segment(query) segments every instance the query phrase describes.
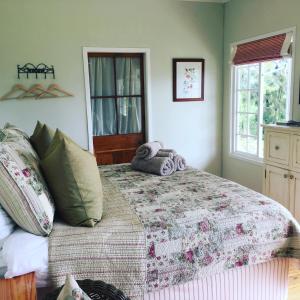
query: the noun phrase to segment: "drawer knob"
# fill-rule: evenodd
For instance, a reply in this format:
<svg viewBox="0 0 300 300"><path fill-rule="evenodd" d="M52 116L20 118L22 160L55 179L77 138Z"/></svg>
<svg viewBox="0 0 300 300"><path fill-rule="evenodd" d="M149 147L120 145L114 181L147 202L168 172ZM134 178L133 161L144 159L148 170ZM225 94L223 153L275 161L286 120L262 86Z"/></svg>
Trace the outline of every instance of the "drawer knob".
<svg viewBox="0 0 300 300"><path fill-rule="evenodd" d="M279 150L280 148L277 144L275 147L275 150Z"/></svg>
<svg viewBox="0 0 300 300"><path fill-rule="evenodd" d="M284 174L284 178L288 178L288 174Z"/></svg>

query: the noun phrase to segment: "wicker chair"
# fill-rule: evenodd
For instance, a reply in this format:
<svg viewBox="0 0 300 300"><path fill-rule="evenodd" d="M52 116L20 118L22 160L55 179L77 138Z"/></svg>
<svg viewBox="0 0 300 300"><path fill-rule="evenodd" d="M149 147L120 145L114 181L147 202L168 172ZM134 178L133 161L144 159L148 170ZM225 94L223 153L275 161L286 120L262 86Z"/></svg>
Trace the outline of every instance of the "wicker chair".
<svg viewBox="0 0 300 300"><path fill-rule="evenodd" d="M85 280L78 280L77 282L81 289L93 300L130 300L129 298L125 296L123 292L119 290L112 285L106 283L102 281L94 281L87 279ZM45 298L45 300L57 300L57 298L63 286L59 288L48 294Z"/></svg>

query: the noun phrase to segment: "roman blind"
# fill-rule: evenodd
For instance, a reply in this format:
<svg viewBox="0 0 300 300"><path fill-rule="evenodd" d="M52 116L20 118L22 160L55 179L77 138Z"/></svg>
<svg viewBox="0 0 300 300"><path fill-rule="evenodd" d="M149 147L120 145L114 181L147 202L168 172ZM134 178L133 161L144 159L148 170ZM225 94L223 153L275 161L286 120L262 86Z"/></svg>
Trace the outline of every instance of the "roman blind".
<svg viewBox="0 0 300 300"><path fill-rule="evenodd" d="M292 43L293 39L293 32L289 32L257 40L240 44L234 47L232 55L232 64L237 65L246 64L271 60L287 57L291 56Z"/></svg>

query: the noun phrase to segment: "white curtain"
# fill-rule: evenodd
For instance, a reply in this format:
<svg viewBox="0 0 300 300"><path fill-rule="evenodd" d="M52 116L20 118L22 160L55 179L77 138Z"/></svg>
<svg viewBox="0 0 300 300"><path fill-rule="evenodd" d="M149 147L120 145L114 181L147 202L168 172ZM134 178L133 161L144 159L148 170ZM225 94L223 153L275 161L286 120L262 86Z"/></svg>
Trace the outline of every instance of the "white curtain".
<svg viewBox="0 0 300 300"><path fill-rule="evenodd" d="M115 68L116 74L114 74L114 63L112 57L89 57L90 82L93 122L93 132L94 136L98 136L118 134L124 134L141 132L142 128L142 120L141 97L128 97L131 96L141 95L141 82L140 78L141 74L140 63L140 59L136 57L117 57L115 61ZM98 99L92 98L96 96L128 96L126 97L118 97L116 100L112 98Z"/></svg>

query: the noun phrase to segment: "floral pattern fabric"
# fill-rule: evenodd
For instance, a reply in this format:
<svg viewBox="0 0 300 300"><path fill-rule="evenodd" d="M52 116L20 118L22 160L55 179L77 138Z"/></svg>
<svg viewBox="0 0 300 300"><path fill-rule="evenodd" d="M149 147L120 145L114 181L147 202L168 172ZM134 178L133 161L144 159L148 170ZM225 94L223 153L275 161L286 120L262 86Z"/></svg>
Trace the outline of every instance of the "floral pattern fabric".
<svg viewBox="0 0 300 300"><path fill-rule="evenodd" d="M0 202L3 207L15 222L24 229L32 233L39 235L48 235L52 229L54 213L54 206L50 195L39 169L39 162L35 152L27 140L22 138L15 142L12 141L0 143Z"/></svg>
<svg viewBox="0 0 300 300"><path fill-rule="evenodd" d="M276 202L260 194L238 184L208 173L189 168L185 171L178 172L168 177L164 177L133 171L129 165L104 166L100 167L102 174L118 188L140 220L144 227L147 252L145 255L147 260L147 293L152 291L186 282L193 279L233 268L265 262L277 257L293 257L300 258L299 245L299 239L300 227L288 210Z"/></svg>

